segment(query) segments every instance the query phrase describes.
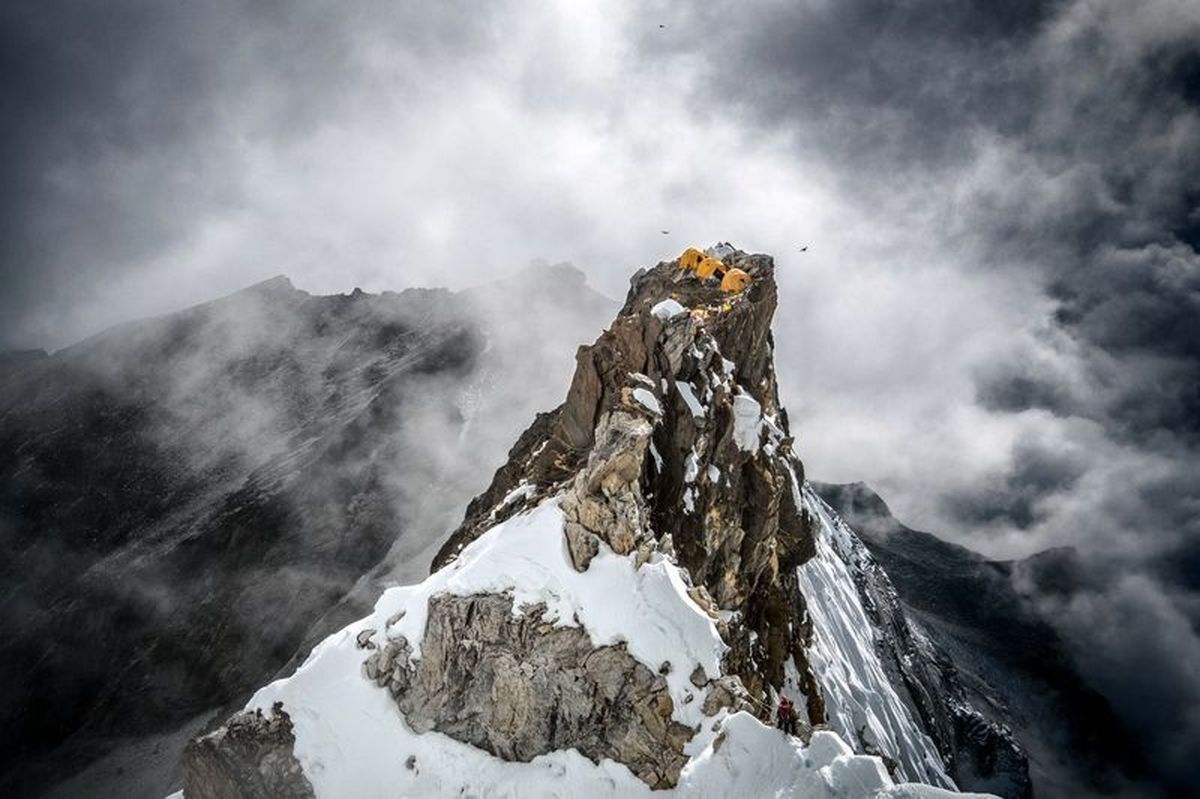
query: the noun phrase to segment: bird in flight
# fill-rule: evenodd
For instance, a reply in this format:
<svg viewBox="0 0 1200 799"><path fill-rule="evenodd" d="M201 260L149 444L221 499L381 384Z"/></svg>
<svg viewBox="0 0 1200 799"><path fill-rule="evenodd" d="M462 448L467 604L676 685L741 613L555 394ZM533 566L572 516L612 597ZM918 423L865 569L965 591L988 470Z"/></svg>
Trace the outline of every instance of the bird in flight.
<svg viewBox="0 0 1200 799"><path fill-rule="evenodd" d="M660 230L661 234L666 235L668 235L670 231L666 230Z"/></svg>
<svg viewBox="0 0 1200 799"><path fill-rule="evenodd" d="M807 245L800 247L800 252L805 252L808 250L808 246Z"/></svg>
<svg viewBox="0 0 1200 799"><path fill-rule="evenodd" d="M660 24L657 26L661 29L665 29L665 24Z"/></svg>

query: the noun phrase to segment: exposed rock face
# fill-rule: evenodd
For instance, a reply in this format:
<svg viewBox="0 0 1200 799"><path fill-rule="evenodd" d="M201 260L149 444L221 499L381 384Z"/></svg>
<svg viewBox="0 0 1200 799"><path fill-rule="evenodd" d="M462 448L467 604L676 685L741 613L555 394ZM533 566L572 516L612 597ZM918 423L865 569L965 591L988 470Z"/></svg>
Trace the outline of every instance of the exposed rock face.
<svg viewBox="0 0 1200 799"><path fill-rule="evenodd" d="M270 717L257 713L242 713L230 719L224 727L189 744L184 753L185 784L184 792L187 799L312 799L314 792L292 752L295 741L290 717L278 703Z"/></svg>
<svg viewBox="0 0 1200 799"><path fill-rule="evenodd" d="M639 416L623 411L605 413L596 429L597 442L589 456L587 464L578 474L562 502L562 507L567 518L566 533L569 542L587 542L589 534L604 542L618 554L630 554L647 534L648 522L639 482L652 429L651 424ZM591 548L587 543L573 543L574 548ZM586 564L576 560L576 568L586 568Z"/></svg>
<svg viewBox="0 0 1200 799"><path fill-rule="evenodd" d="M569 549L578 569L587 567L595 536L620 553L632 552L647 537L670 549L716 608L738 612L739 623L725 627L731 650L726 667L762 702L768 685L781 685L786 661L793 657L802 678L813 684L804 655L803 603L793 571L813 553L811 522L797 505L791 478L803 479L803 467L792 453L786 414L778 402L770 327L777 300L771 257L729 251L724 261L749 273L755 281L745 292L733 295L681 273L675 261L636 274L621 314L593 345L579 348L576 372L564 405L540 417L512 449L509 463L497 473L490 488L469 507L465 521L434 559L435 570L498 520L565 488ZM503 503L524 480L530 487L523 502ZM813 691L812 710L821 718L819 691ZM679 305L658 305L671 298Z"/></svg>
<svg viewBox="0 0 1200 799"><path fill-rule="evenodd" d="M367 660L366 673L395 695L410 727L419 732L435 730L510 760L526 761L554 750L573 748L596 762L604 758L622 762L653 788L673 786L686 759L681 748L696 731L672 720L673 705L664 678L631 657L622 645L595 647L584 630L573 627L557 627L541 619L545 607L528 608L514 616L511 599L501 595L440 596L431 601L421 657L415 664L408 661L406 643L392 644Z"/></svg>

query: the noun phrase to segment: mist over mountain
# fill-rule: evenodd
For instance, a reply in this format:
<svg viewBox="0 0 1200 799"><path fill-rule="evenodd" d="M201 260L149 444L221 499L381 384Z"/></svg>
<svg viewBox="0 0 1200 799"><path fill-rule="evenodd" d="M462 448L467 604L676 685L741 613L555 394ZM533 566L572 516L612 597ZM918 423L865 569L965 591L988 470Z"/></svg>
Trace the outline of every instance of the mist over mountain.
<svg viewBox="0 0 1200 799"><path fill-rule="evenodd" d="M131 552L144 530L175 529L169 516L197 533L228 522L299 529L310 523L356 530L371 545L365 570L326 526L314 532L338 575L303 595L339 596L279 636L302 643L269 659L291 674L312 645L366 615L386 583L411 581L431 554L412 534L384 542L382 529L450 529L535 411L564 398L569 369L540 368L545 345L567 360L612 314L566 342L527 298L535 279L487 313L507 334L452 338L452 313L426 346L445 347L443 366L401 365L422 348L409 336L400 343L388 319L318 312L368 337L337 353L288 310L264 326L278 338L223 323L228 371L193 353L192 336L146 326L143 341L67 364L66 352L115 325L172 312L284 274L314 296L360 288L379 298L404 287L444 287L458 294L516 277L502 269L540 257L587 271L587 284L617 299L638 266L730 238L774 255L780 312L773 318L780 397L790 411L810 474L838 483L863 481L886 497L896 516L994 563L970 570L945 551L912 552L991 582L1009 562L1022 611L1043 618L1076 676L1135 738L1153 789L1160 777L1177 794L1200 782L1200 3L1191 0L550 0L537 3L215 0L183 5L142 0L11 0L0 7L0 599L11 618L52 630L53 619L83 618L66 585L118 584L134 601L131 625L108 624L114 647L160 607L181 613L158 595L198 581L151 576L144 589L113 574L164 562ZM18 686L28 690L30 673L108 674L116 661L92 662L73 646L91 632L56 631L65 646L43 656L18 636L10 644ZM372 424L408 433L424 425L458 445L423 451L414 439L414 463L425 463L412 481L372 448ZM108 707L106 697L78 696L52 715L23 716L36 729L16 750L48 746L85 708ZM193 729L176 728L169 745L142 736L102 763L107 774L179 749ZM216 511L240 486L270 495L270 520ZM483 355L503 337L535 355L511 358L493 381ZM42 699L14 696L0 700L0 720ZM366 408L352 420L322 422L322 408ZM395 495L396 500L347 508L347 495ZM419 391L404 391L384 371L395 367ZM474 416L524 409L503 425ZM112 735L80 735L80 750ZM157 369L169 351L178 374Z"/></svg>
<svg viewBox="0 0 1200 799"><path fill-rule="evenodd" d="M390 576L420 574L465 501L482 486L525 419L560 390L576 343L598 330L613 303L587 287L583 274L567 266L541 266L470 291L421 290L318 296L296 289L283 276L169 316L125 324L55 353L21 353L5 357L0 383L0 525L3 546L0 674L8 687L2 706L0 781L7 795L36 793L73 775L95 758L118 749L104 775L118 794L164 794L186 732L286 664L313 625L371 571ZM61 795L93 795L103 781L94 775Z"/></svg>
<svg viewBox="0 0 1200 799"><path fill-rule="evenodd" d="M773 363L774 264L723 245L711 250L755 275L750 292L726 301L681 276L674 261L637 273L617 319L593 347L574 352L610 319L617 304L589 288L585 274L568 266L535 266L472 289L311 295L281 276L186 311L125 324L62 350L8 352L2 362L0 531L4 536L2 677L15 689L5 698L3 786L13 796L163 795L200 767L206 784L246 755L217 749L216 760L179 760L186 747L219 735L266 735L237 710L268 680L305 674L315 653L374 613L380 595L438 569L453 573L456 553L506 520L527 515L593 470L604 415L622 407L652 424L635 493L617 501L617 517L600 516L598 551L621 554L611 526L625 524L655 554L629 553L636 569L646 556L682 566L681 580L707 586L687 599L720 622L724 703L716 718L733 737L759 735L726 716L765 716L780 692L804 698L807 723L836 732L853 752L879 759L889 777L1015 796L1170 796L1155 767L1161 756L1106 684L1094 682L1048 608L1101 590L1094 567L1069 550L1052 550L1018 561L995 561L903 525L866 485L806 484L800 460L780 454L793 445ZM550 738L542 747L620 755L606 721L584 720L582 740ZM431 722L508 761L507 731L479 740L450 715ZM266 753L295 745L294 718L271 713ZM449 676L436 694L473 696L470 680ZM656 761L651 784L691 773ZM487 557L472 562L487 586L509 573L493 571ZM433 770L421 790L445 790L446 773ZM444 622L464 636L476 610ZM313 760L298 749L297 767L311 783ZM573 559L588 549L572 532L565 551ZM539 662L536 647L509 653ZM569 766L577 787L593 779ZM740 517L735 529L713 520ZM757 429L760 451L745 437Z"/></svg>
<svg viewBox="0 0 1200 799"><path fill-rule="evenodd" d="M1036 796L1113 796L1156 795L1144 743L1082 675L1072 650L1042 611L1038 599L1050 595L1070 596L1091 587L1082 583L1088 573L1075 553L1064 550L1047 551L1020 561L994 561L932 535L911 529L895 519L885 502L865 484L813 484L815 489L852 526L891 579L907 611L942 648L976 704L990 718L1009 727L1028 753L1031 774Z"/></svg>

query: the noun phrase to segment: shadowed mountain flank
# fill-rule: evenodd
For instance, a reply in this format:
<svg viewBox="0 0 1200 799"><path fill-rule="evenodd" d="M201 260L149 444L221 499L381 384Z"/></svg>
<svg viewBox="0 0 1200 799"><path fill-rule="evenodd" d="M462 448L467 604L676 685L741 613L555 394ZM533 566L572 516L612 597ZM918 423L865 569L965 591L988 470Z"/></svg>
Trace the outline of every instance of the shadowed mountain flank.
<svg viewBox="0 0 1200 799"><path fill-rule="evenodd" d="M236 699L288 662L311 628L371 570L424 569L428 553L454 522L447 511L473 494L504 454L503 438L556 384L541 377L551 363L568 360L570 349L546 335L553 328L583 336L598 328L611 303L587 288L582 272L564 266L533 269L496 284L460 293L432 290L317 296L296 289L283 276L179 313L120 326L57 353L16 353L0 363L0 538L8 555L0 571L3 630L0 675L9 688L0 707L0 783L9 795L39 792L113 750L153 749L154 756L100 762L89 786L65 787L63 795L87 794L105 781L124 787L136 772L153 772L146 794L167 788L174 758L183 739L172 733ZM511 318L518 303L528 315L517 334Z"/></svg>

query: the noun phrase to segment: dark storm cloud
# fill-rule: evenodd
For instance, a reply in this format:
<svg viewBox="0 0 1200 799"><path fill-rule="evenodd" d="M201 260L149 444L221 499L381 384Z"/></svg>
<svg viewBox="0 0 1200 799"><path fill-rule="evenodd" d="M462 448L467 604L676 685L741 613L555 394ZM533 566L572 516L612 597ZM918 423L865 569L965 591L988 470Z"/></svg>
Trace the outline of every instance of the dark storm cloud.
<svg viewBox="0 0 1200 799"><path fill-rule="evenodd" d="M689 17L689 36L713 48L699 102L734 107L764 129L788 131L799 156L836 162L837 177L865 207L887 208L895 197L923 212L914 218L936 248L961 253L960 268L1036 281L1048 312L1039 328L1015 329L973 367L976 403L994 419L1026 425L1001 469L983 468L972 480L908 487L904 491L941 491L941 518L973 537L1077 544L1096 573L1129 575L1110 590L1086 591L1065 607L1053 608L1088 675L1145 738L1155 762L1177 779L1195 778L1200 742L1195 676L1200 665L1195 577L1178 564L1194 562L1200 492L1200 260L1196 251L1200 202L1200 6L1168 2L1132 5L1089 0L1009 3L857 0L748 7L728 3ZM1150 671L1163 676L1150 691L1143 682Z"/></svg>
<svg viewBox="0 0 1200 799"><path fill-rule="evenodd" d="M797 124L797 135L808 137L867 168L885 163L894 170L970 157L970 126L983 123L1017 134L1030 127L1030 69L1016 57L1057 4L1032 0L1007 3L861 0L849 3L797 3L747 9L736 3L710 4L689 21L691 41L712 45L713 91L768 123Z"/></svg>
<svg viewBox="0 0 1200 799"><path fill-rule="evenodd" d="M990 370L980 381L978 388L978 400L987 409L1004 412L1017 412L1035 407L1048 409L1058 414L1071 406L1070 398L1066 396L1061 386L1026 365L1014 364L999 370Z"/></svg>
<svg viewBox="0 0 1200 799"><path fill-rule="evenodd" d="M30 313L55 302L68 305L134 273L136 265L184 238L216 211L235 209L246 202L242 189L245 148L265 140L279 149L312 134L317 127L358 115L363 104L415 92L425 76L396 60L383 69L375 62L381 51L396 50L412 63L452 64L461 56L488 49L488 15L446 3L426 8L365 1L333 8L318 3L224 2L177 5L134 0L100 3L53 1L7 3L0 12L0 161L6 166L0 208L0 345L43 343L50 331L26 329ZM262 278L279 269L264 265Z"/></svg>
<svg viewBox="0 0 1200 799"><path fill-rule="evenodd" d="M1012 463L1001 481L976 486L969 490L949 495L945 500L954 514L968 523L979 524L1003 521L1021 529L1027 529L1046 516L1045 502L1056 494L1070 488L1087 469L1079 454L1044 448L1035 441L1026 440L1018 443L1012 454Z"/></svg>
<svg viewBox="0 0 1200 799"><path fill-rule="evenodd" d="M0 12L0 103L5 121L0 129L0 154L7 172L0 204L4 287L2 312L6 331L13 316L40 291L57 283L74 269L87 270L90 260L81 247L55 263L47 249L81 230L93 250L111 249L113 258L132 257L139 249L156 247L167 232L152 217L156 206L139 207L127 198L92 194L85 202L66 207L53 207L62 194L59 184L73 165L92 162L127 148L152 148L206 122L200 98L212 89L213 71L187 44L185 32L192 29L200 40L207 35L193 13L178 18L165 7L142 7L139 14L129 7L92 5L78 8L53 4L8 4ZM138 238L116 224L124 212L143 217ZM203 152L194 150L179 154L198 158Z"/></svg>
<svg viewBox="0 0 1200 799"><path fill-rule="evenodd" d="M1108 698L1120 716L1142 735L1142 742L1152 758L1174 784L1174 795L1185 795L1191 792L1197 772L1196 743L1200 728L1200 648L1192 623L1158 584L1138 574L1119 576L1104 592L1081 592L1070 599L1046 598L1045 609L1079 654L1077 661L1080 673Z"/></svg>

